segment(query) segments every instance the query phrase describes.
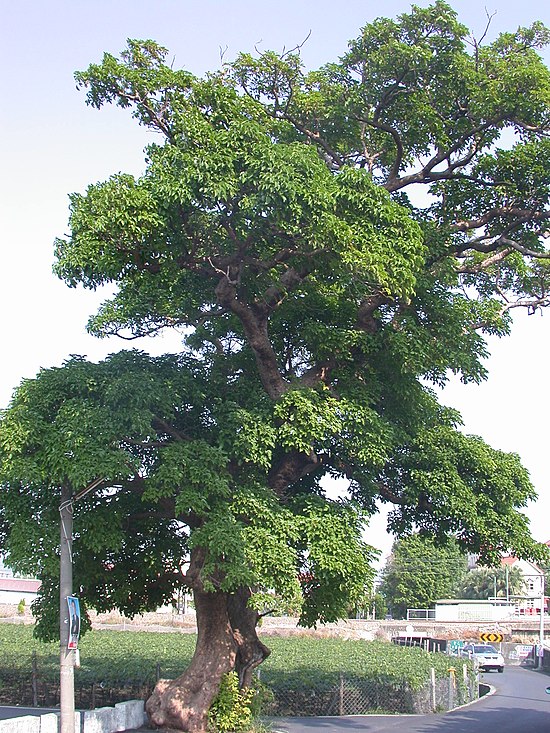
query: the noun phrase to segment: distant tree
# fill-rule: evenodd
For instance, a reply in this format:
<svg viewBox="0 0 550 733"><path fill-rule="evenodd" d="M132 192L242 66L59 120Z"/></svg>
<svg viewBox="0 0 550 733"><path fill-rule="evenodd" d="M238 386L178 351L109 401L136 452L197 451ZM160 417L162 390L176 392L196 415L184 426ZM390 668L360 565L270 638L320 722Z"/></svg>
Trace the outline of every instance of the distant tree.
<svg viewBox="0 0 550 733"><path fill-rule="evenodd" d="M437 599L455 597L467 571L467 558L456 542L451 539L445 546L440 546L431 538L416 534L398 540L394 543L391 555L384 569L379 590L394 618L406 618L407 608L430 608Z"/></svg>
<svg viewBox="0 0 550 733"><path fill-rule="evenodd" d="M385 616L388 610L386 601L384 597L380 592L376 592L373 598L372 611L374 619L383 619Z"/></svg>
<svg viewBox="0 0 550 733"><path fill-rule="evenodd" d="M464 578L460 591L461 598L476 600L483 600L493 597L505 598L509 595L521 595L525 590L523 576L520 569L516 567L507 568L503 567L481 567L470 570Z"/></svg>
<svg viewBox="0 0 550 733"><path fill-rule="evenodd" d="M350 605L348 616L351 618L372 618L370 617L380 618L384 616L386 612L386 603L384 598L377 590L372 580L369 584L365 585L363 592L357 599L352 607Z"/></svg>

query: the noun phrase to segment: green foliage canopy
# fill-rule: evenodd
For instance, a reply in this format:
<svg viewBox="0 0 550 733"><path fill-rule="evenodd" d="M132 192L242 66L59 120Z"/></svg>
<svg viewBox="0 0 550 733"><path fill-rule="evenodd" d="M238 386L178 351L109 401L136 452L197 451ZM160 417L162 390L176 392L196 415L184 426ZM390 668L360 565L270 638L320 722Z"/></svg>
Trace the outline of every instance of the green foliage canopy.
<svg viewBox="0 0 550 733"><path fill-rule="evenodd" d="M203 570L205 582L223 591L247 585L258 590L258 602L266 601L261 589L269 589L290 600L301 596L299 573L305 572L316 579L303 587L302 615L305 623L342 616L371 574L372 549L361 540L362 517L356 508L326 501L320 496L297 496L280 504L260 479L266 470L252 462L241 463L242 428L230 438L224 418L236 405L206 401L203 366L186 357L167 356L154 359L140 352L121 352L96 365L75 356L62 367L45 370L19 387L1 422L0 431L4 539L12 566L22 572L40 572L44 590L36 609L45 617L55 618L56 596L48 579L58 575L58 512L61 485L67 484L75 490L102 476L102 487L74 503L74 573L83 598L100 611L117 608L131 616L145 610L152 610L173 598L175 590L187 584L183 570L193 546L210 548Z"/></svg>
<svg viewBox="0 0 550 733"><path fill-rule="evenodd" d="M536 495L517 456L493 450L477 438L459 433L460 415L439 405L431 385L443 385L451 372L468 382L484 379L485 335L508 333L512 308L548 306L548 193L550 75L537 52L549 39L541 23L472 47L452 8L438 1L393 20L381 19L365 26L341 60L305 73L298 53L246 55L203 79L166 65L167 51L154 42L131 40L119 59L110 54L75 76L93 108L113 103L130 110L138 122L161 135L146 151L146 170L140 178L120 173L70 197L70 236L56 241L56 273L70 285L97 288L115 282L117 291L88 322L91 333L131 338L175 327L183 331L182 354L155 359L125 351L95 366L77 358L20 385L0 425L0 525L11 563L20 569L36 563L46 575L53 574L56 556L54 530L60 487L68 483L75 491L97 477L105 479L100 490L76 505L78 578L92 605L135 613L169 597L175 587L198 581L181 567L189 551L199 558L203 587L229 592L248 586L262 595L269 588L289 598L303 595L302 621L309 624L342 616L368 580L371 551L361 539L362 522L380 499L395 506L389 523L396 532L449 535L491 563L505 550L534 560L543 557L520 510ZM348 498L337 503L327 498L324 481L328 476L348 481Z"/></svg>

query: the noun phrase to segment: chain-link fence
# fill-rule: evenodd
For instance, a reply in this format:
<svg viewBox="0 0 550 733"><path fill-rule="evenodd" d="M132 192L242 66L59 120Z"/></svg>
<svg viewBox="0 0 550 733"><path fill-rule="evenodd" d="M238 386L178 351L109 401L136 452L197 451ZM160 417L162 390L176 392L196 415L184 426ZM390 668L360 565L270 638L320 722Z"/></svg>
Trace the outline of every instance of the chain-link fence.
<svg viewBox="0 0 550 733"><path fill-rule="evenodd" d="M468 674L467 668L457 664L456 669L451 667L446 678L436 678L434 671L424 686L416 689L404 682L400 683L390 679L374 679L337 673L319 680L304 679L298 676L271 678L268 673L261 673L260 682L262 715L274 717L287 716L323 716L365 714L425 713L448 710L478 697L478 683L474 674ZM3 656L0 660L0 705L16 704L26 706L55 707L59 705L59 658L55 655L33 655L28 660ZM144 669L141 677L116 680L95 679L89 671L75 669L75 702L78 709L92 709L131 699L146 699L151 693L157 680L163 675L158 664L149 669Z"/></svg>
<svg viewBox="0 0 550 733"><path fill-rule="evenodd" d="M417 689L405 682L386 681L350 676L342 673L331 680L315 683L301 684L297 681L288 682L272 681L267 674L260 676L265 692L262 713L271 717L288 716L322 716L372 714L414 714L448 710L479 698L478 676L461 667L456 669L451 667L446 678L436 678L433 671L430 680Z"/></svg>
<svg viewBox="0 0 550 733"><path fill-rule="evenodd" d="M479 696L479 676L477 672L469 670L467 666L450 660L455 665L450 667L446 677L435 678L432 670L431 680L415 693L415 713L443 712L476 700Z"/></svg>
<svg viewBox="0 0 550 733"><path fill-rule="evenodd" d="M31 658L25 659L20 657L12 658L6 655L0 655L0 705L16 705L51 708L59 706L60 701L59 680L59 655L38 655L34 652ZM116 680L107 680L95 677L87 671L75 670L75 701L76 707L83 710L112 705L131 699L146 699L151 693L160 675L160 665L144 670L142 677Z"/></svg>

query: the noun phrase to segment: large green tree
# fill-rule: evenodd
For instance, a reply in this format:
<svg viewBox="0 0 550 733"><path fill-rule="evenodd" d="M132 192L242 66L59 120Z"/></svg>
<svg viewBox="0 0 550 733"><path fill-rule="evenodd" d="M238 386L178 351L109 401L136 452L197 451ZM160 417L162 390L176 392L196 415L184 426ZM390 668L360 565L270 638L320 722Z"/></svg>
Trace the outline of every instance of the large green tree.
<svg viewBox="0 0 550 733"><path fill-rule="evenodd" d="M152 41L131 41L118 59L109 54L76 77L94 108L111 103L130 109L136 121L160 135L146 151L146 171L139 179L122 173L71 197L70 235L56 243L57 272L70 286L115 283L118 291L88 323L92 334L132 337L176 327L184 332L182 355L155 360L130 351L93 366L77 359L21 385L1 425L2 530L13 564L31 555L53 576L56 540L51 529L62 485L77 489L99 476L102 488L74 506L81 590L90 606L117 606L135 613L183 584L194 592L199 632L194 662L178 680L160 684L146 706L154 723L196 733L206 730L208 709L224 672L236 667L243 685L268 652L254 630L268 590L303 598L302 621L309 624L341 616L368 579L369 550L361 542L361 515L374 512L376 499L392 503L391 530L451 536L489 562L510 549L519 557L541 558L521 510L535 493L516 455L504 454L459 431L460 415L439 405L431 385L443 385L452 371L468 382L484 379L485 335L508 333L514 307L542 308L549 304L545 236L548 230L550 74L536 51L549 40L542 25L503 35L488 45L473 42L448 5L440 3L366 25L342 59L306 74L297 53L244 55L203 80L166 64L167 51ZM347 500L329 501L323 488L326 477L346 478L349 485Z"/></svg>
<svg viewBox="0 0 550 733"><path fill-rule="evenodd" d="M460 593L461 598L477 600L485 600L491 597L508 598L512 596L520 596L525 594L525 579L520 569L516 567L501 567L481 567L473 569L463 578Z"/></svg>
<svg viewBox="0 0 550 733"><path fill-rule="evenodd" d="M391 554L383 570L382 579L379 590L394 618L407 618L407 609L422 609L431 608L437 599L458 597L467 569L467 557L455 541L451 541L439 547L430 536L425 537L415 534L395 541Z"/></svg>

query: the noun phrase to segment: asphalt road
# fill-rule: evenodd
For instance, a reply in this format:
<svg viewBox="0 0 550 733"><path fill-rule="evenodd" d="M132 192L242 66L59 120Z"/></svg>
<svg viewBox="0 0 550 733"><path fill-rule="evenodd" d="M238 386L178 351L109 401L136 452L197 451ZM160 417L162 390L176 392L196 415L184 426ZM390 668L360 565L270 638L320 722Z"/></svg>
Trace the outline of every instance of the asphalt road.
<svg viewBox="0 0 550 733"><path fill-rule="evenodd" d="M0 706L0 720L31 715L38 716L48 713L55 712L59 712L59 709L33 708L29 708L10 706Z"/></svg>
<svg viewBox="0 0 550 733"><path fill-rule="evenodd" d="M315 730L321 733L540 733L550 733L550 696L544 691L550 683L549 676L524 668L508 667L502 675L495 673L484 673L483 681L497 688L495 693L475 703L446 714L407 716L359 716L312 718L291 718L273 721L273 733L310 733Z"/></svg>

